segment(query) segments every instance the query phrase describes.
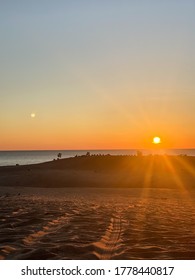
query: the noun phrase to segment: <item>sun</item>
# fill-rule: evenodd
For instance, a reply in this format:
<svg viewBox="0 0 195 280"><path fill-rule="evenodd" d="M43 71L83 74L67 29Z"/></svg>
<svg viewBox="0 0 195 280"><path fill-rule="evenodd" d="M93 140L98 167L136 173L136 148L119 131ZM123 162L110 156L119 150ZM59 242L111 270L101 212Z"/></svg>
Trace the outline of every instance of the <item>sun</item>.
<svg viewBox="0 0 195 280"><path fill-rule="evenodd" d="M160 144L161 142L161 138L157 136L156 135L153 139L153 144Z"/></svg>
<svg viewBox="0 0 195 280"><path fill-rule="evenodd" d="M35 113L31 113L31 118L35 118L36 114L35 116Z"/></svg>

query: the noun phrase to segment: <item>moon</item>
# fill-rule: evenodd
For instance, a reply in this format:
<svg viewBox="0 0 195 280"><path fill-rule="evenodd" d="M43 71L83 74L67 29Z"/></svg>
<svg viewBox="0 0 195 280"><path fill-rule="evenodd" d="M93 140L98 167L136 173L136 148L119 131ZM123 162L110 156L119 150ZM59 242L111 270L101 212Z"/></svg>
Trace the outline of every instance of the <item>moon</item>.
<svg viewBox="0 0 195 280"><path fill-rule="evenodd" d="M161 138L157 136L156 135L153 139L153 144L160 144L161 142Z"/></svg>

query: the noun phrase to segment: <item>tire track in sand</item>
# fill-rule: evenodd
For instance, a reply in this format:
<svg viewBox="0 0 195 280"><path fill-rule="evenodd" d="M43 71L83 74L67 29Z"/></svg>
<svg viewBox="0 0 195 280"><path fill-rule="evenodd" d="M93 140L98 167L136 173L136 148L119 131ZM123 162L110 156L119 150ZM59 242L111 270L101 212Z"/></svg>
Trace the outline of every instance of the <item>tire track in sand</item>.
<svg viewBox="0 0 195 280"><path fill-rule="evenodd" d="M106 260L111 259L114 254L115 254L120 250L121 246L121 242L122 226L121 217L113 216L107 229L106 230L105 235L97 242L93 244L95 248L93 253L101 260Z"/></svg>
<svg viewBox="0 0 195 280"><path fill-rule="evenodd" d="M23 238L23 243L26 245L32 245L35 243L44 236L56 231L60 228L66 224L70 223L71 219L72 219L71 215L66 214L66 215L61 216L50 221L39 230Z"/></svg>
<svg viewBox="0 0 195 280"><path fill-rule="evenodd" d="M71 222L72 218L72 214L67 214L60 216L55 218L55 219L49 221L38 230L34 230L34 232L24 237L21 241L25 246L30 247L38 245L35 243L37 242L45 236L51 233L57 232L57 231L65 225L69 224ZM0 259L5 259L12 255L16 254L20 249L21 251L21 246L11 246L5 245L7 246L1 246L0 248L0 252L2 255L0 254Z"/></svg>

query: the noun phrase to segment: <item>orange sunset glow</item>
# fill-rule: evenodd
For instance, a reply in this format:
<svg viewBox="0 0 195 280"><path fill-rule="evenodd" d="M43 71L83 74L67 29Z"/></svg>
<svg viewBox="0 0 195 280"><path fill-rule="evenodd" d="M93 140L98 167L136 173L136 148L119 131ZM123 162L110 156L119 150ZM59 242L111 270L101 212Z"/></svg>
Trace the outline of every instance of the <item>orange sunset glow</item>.
<svg viewBox="0 0 195 280"><path fill-rule="evenodd" d="M25 5L19 10L15 5L3 4L0 14L2 41L1 63L0 88L0 127L1 133L0 150L83 149L151 149L156 144L162 148L193 148L195 141L194 123L195 117L194 103L195 99L194 91L195 87L193 76L195 68L194 59L194 29L195 25L193 9L184 2L179 4L176 10L173 3L169 4L169 10L174 12L167 13L166 3L151 4L125 3L119 9L119 4L110 5L106 3L103 10L98 1L87 8L79 3L77 8L72 4L63 5L54 7L50 2L44 11L35 4L32 10ZM151 140L156 134L162 136L163 140L158 143Z"/></svg>

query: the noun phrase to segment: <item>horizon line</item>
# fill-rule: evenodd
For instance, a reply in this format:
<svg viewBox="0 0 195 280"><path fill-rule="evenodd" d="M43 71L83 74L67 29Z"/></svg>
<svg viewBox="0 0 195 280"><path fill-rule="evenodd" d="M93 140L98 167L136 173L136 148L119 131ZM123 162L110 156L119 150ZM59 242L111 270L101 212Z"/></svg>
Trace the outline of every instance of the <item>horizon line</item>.
<svg viewBox="0 0 195 280"><path fill-rule="evenodd" d="M105 149L107 148L97 149L63 149L10 149L0 150L0 152L11 152L34 151L118 151L137 150L194 150L195 148L159 148L155 147L153 148L118 148L110 149L112 148Z"/></svg>

